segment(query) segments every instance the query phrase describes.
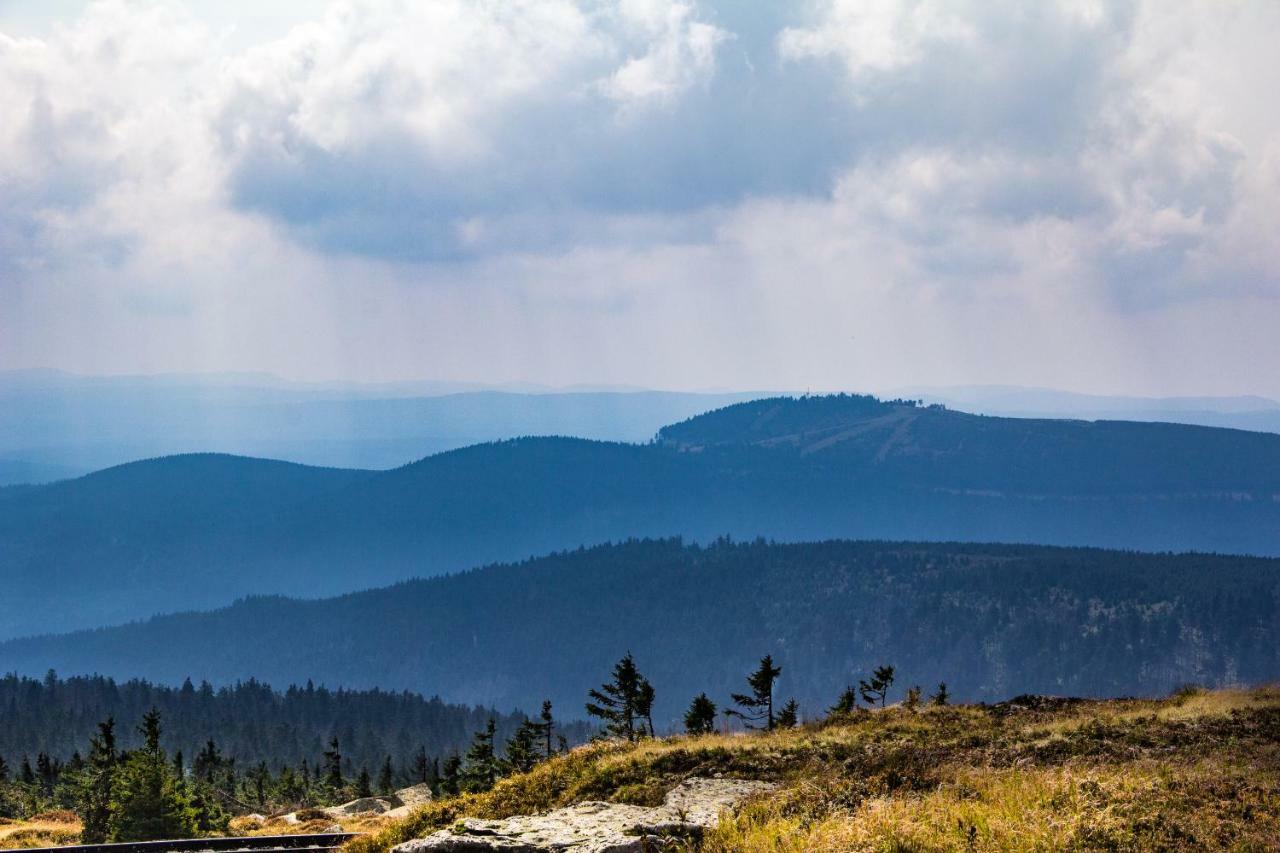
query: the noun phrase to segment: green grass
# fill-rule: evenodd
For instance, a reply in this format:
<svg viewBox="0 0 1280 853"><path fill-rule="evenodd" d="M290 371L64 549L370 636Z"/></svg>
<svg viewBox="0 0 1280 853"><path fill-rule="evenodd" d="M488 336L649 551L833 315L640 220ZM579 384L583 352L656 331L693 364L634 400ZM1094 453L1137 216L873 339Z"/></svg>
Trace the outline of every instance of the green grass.
<svg viewBox="0 0 1280 853"><path fill-rule="evenodd" d="M663 739L636 744L590 744L498 784L491 792L435 802L400 823L349 844L349 853L382 853L395 844L450 825L465 816L492 818L537 812L592 798L652 805L684 778L718 774L781 783L777 793L756 799L708 833L700 848L709 853L741 851L1180 849L1280 850L1280 689L1264 688L1249 691L1183 692L1164 700L1064 701L861 713L787 732Z"/></svg>

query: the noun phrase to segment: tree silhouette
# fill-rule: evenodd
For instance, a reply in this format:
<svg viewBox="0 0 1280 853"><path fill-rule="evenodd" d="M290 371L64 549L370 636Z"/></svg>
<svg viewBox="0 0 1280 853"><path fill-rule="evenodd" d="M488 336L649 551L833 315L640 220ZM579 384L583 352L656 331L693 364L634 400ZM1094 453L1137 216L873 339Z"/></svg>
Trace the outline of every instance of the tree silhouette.
<svg viewBox="0 0 1280 853"><path fill-rule="evenodd" d="M99 731L91 740L85 771L80 779L76 797L78 813L82 821L81 844L104 844L110 836L110 822L112 806L115 799L115 786L119 757L116 747L114 718L109 718L98 725Z"/></svg>
<svg viewBox="0 0 1280 853"><path fill-rule="evenodd" d="M799 723L799 710L798 705L795 699L789 699L778 713L776 724L778 728L795 728Z"/></svg>
<svg viewBox="0 0 1280 853"><path fill-rule="evenodd" d="M139 730L144 740L143 746L129 754L120 768L116 795L111 809L110 838L113 842L142 841L192 837L196 828L195 812L171 770L171 766L160 744L160 713L154 709L145 715Z"/></svg>
<svg viewBox="0 0 1280 853"><path fill-rule="evenodd" d="M496 721L490 716L485 728L475 734L471 745L466 754L461 773L462 786L468 791L479 792L492 788L500 774L500 765L495 751Z"/></svg>
<svg viewBox="0 0 1280 853"><path fill-rule="evenodd" d="M767 731L775 728L775 720L773 708L773 686L781 671L781 667L775 667L771 655L766 654L761 660L758 669L747 677L748 683L752 691L751 694L731 694L733 701L740 707L736 709L726 709L725 715L739 717L748 728L761 728L760 722Z"/></svg>
<svg viewBox="0 0 1280 853"><path fill-rule="evenodd" d="M878 701L883 709L885 705L888 691L894 680L894 667L885 665L877 667L869 680L860 680L859 687L862 697L870 705L875 705Z"/></svg>
<svg viewBox="0 0 1280 853"><path fill-rule="evenodd" d="M633 742L642 731L636 731L639 720L648 720L651 726L651 708L654 696L652 685L638 672L632 655L629 651L613 668L612 681L589 691L590 702L585 705L587 714L602 719L607 733Z"/></svg>
<svg viewBox="0 0 1280 853"><path fill-rule="evenodd" d="M541 732L541 725L532 721L527 720L517 730L515 734L507 741L505 748L505 766L515 772L526 772L533 768L540 760L539 749L539 743Z"/></svg>
<svg viewBox="0 0 1280 853"><path fill-rule="evenodd" d="M828 713L834 715L845 715L853 713L858 709L857 698L857 692L853 686L849 685L840 694L835 704L828 709Z"/></svg>
<svg viewBox="0 0 1280 853"><path fill-rule="evenodd" d="M684 723L686 732L693 735L710 733L714 731L715 720L717 713L717 705L703 692L693 699L689 708L684 715Z"/></svg>

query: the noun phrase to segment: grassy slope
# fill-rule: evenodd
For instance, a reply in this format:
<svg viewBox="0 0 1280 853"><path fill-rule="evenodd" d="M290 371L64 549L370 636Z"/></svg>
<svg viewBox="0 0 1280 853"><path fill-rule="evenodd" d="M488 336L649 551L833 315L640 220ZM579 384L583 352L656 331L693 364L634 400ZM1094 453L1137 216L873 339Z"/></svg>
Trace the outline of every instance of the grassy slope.
<svg viewBox="0 0 1280 853"><path fill-rule="evenodd" d="M397 843L445 827L464 816L497 817L540 811L590 798L656 804L666 790L688 776L716 774L782 782L780 792L748 804L736 817L728 817L703 841L703 851L988 850L1109 849L1207 849L1280 850L1280 688L1262 688L1249 691L1187 692L1165 700L1048 701L908 711L897 707L768 735L720 735L668 739L631 746L608 742L584 747L500 783L492 792L435 802L407 820L349 845L348 853L382 853Z"/></svg>
<svg viewBox="0 0 1280 853"><path fill-rule="evenodd" d="M81 823L74 813L67 811L54 811L36 815L28 820L19 821L0 818L0 849L11 849L58 846L74 844L78 843L81 830Z"/></svg>

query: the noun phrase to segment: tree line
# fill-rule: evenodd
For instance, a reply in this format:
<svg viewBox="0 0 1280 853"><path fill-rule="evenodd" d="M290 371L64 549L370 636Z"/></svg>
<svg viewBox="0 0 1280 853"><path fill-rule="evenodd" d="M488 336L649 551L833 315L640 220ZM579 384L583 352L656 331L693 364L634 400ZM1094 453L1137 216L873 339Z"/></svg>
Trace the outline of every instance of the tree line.
<svg viewBox="0 0 1280 853"><path fill-rule="evenodd" d="M542 723L528 720L506 744L504 754L496 752L493 720L475 735L465 756L452 756L447 765L450 781L438 789L446 793L487 790L506 774L529 771L536 764L557 754L550 741L550 702L544 703ZM718 717L726 727L735 719L748 729L768 731L798 727L802 722L800 706L793 697L776 704L775 688L783 670L768 653L760 659L758 667L746 676L748 693L730 693L731 702L722 709L703 691L693 698L683 716L684 734L695 736L716 732ZM597 737L635 741L659 736L652 717L656 691L651 681L641 673L630 651L613 666L610 680L588 691L585 713L601 722ZM830 719L885 707L897 674L894 666L877 666L867 677L844 689L823 716ZM926 702L933 706L948 706L952 700L945 681L926 700L919 685L908 687L902 700L902 705L913 712Z"/></svg>
<svg viewBox="0 0 1280 853"><path fill-rule="evenodd" d="M406 692L331 690L309 684L280 692L253 680L215 689L207 683L171 688L137 680L120 683L99 676L62 679L50 671L42 681L13 675L0 677L0 817L25 817L51 809L86 810L82 780L96 763L122 770L129 756L156 753L140 720L164 720L164 740L175 787L182 788L196 804L200 831L212 831L227 815L328 805L424 782L445 794L463 784L453 777L476 728L492 723L499 745L530 722L545 726L545 719L452 704ZM587 739L590 729L582 722L554 723L553 750Z"/></svg>

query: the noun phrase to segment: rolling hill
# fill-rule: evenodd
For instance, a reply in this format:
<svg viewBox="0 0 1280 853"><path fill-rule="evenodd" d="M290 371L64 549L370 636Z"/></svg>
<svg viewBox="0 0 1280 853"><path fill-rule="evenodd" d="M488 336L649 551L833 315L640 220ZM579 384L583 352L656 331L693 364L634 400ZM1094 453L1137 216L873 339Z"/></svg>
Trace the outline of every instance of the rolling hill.
<svg viewBox="0 0 1280 853"><path fill-rule="evenodd" d="M568 716L628 649L658 690L657 721L671 727L692 696L705 689L718 703L737 691L761 655L771 653L784 669L778 695L796 697L810 715L830 705L838 691L882 662L897 665L900 683L931 687L944 680L961 699L995 699L1019 692L1089 695L1163 694L1181 683L1256 683L1280 677L1280 559L1158 554L1035 546L832 541L803 544L717 541L705 547L669 539L630 541L321 600L257 597L211 612L178 614L114 628L0 643L2 666L37 676L47 671L143 677L175 685L187 677L225 683L252 676L280 684L311 679L332 685L416 690L452 702L531 707L548 697Z"/></svg>
<svg viewBox="0 0 1280 853"><path fill-rule="evenodd" d="M680 535L704 542L723 534L800 541L834 537L1013 542L1280 555L1280 435L1180 425L992 418L865 397L841 395L744 402L672 425L645 445L544 437L475 445L384 472L323 469L225 456L179 456L130 464L59 484L0 489L0 579L11 594L0 600L0 638L97 626L176 610L219 606L248 593L322 596L626 537Z"/></svg>

